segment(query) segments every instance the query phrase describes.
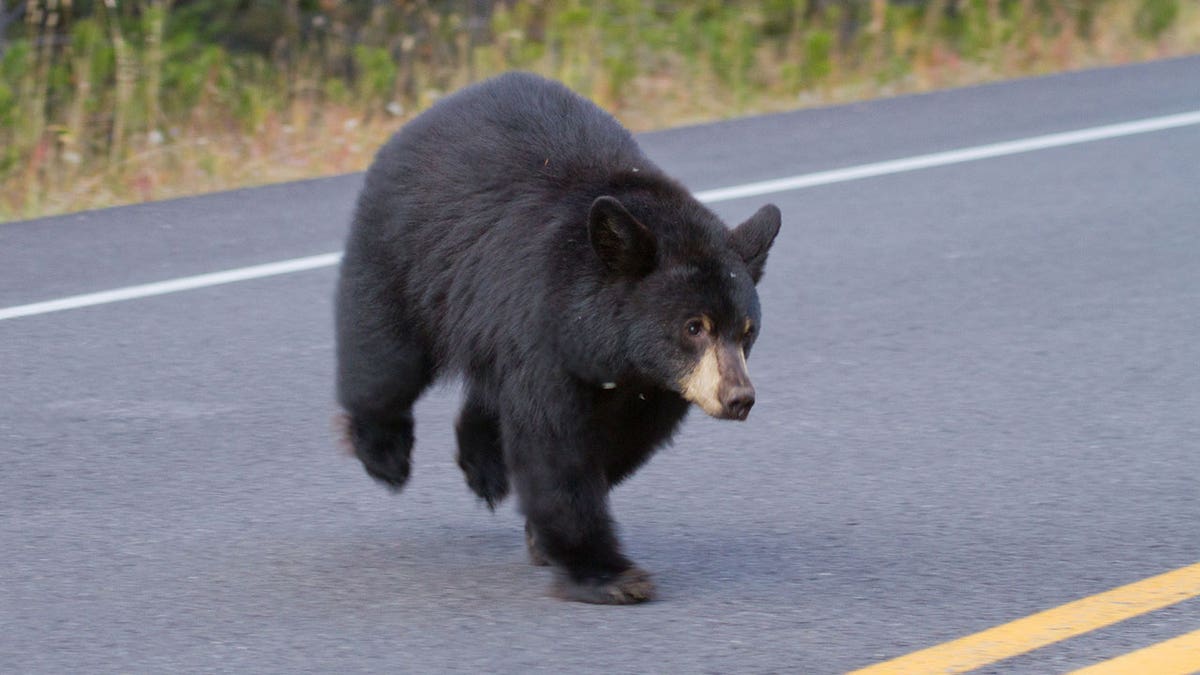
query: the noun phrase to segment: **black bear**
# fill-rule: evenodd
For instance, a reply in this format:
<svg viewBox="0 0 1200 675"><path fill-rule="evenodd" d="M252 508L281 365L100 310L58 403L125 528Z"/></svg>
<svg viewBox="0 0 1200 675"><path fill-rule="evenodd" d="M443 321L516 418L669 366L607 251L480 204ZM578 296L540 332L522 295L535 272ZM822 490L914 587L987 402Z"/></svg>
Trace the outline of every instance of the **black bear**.
<svg viewBox="0 0 1200 675"><path fill-rule="evenodd" d="M761 325L756 286L780 224L780 210L769 204L732 230L644 156L627 130L595 105L560 84L529 74L511 73L462 89L408 123L382 148L365 176L341 266L336 313L339 401L346 413L348 439L369 475L398 490L410 475L414 400L439 376L462 375L466 398L456 425L459 463L472 490L492 508L514 487L526 522L526 541L534 563L556 565L554 592L562 598L618 605L649 600L655 591L649 576L622 555L607 504L607 493L669 439L692 403L718 418L745 420L755 399L745 362Z"/></svg>

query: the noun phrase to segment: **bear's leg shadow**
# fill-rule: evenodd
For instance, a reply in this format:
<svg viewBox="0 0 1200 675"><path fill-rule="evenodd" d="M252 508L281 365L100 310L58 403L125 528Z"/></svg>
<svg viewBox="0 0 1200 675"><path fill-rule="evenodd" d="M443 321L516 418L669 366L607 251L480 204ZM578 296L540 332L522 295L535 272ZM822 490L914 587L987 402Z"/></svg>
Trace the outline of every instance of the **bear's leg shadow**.
<svg viewBox="0 0 1200 675"><path fill-rule="evenodd" d="M455 428L458 447L457 463L462 470L469 486L492 510L506 497L509 491L508 472L503 455L498 417L494 412L486 407L477 391L468 384L468 393Z"/></svg>
<svg viewBox="0 0 1200 675"><path fill-rule="evenodd" d="M378 303L354 311L355 297L343 292L338 306L338 393L340 402L347 413L347 437L367 473L394 490L399 490L408 479L411 469L410 456L414 440L412 405L433 379L433 369L430 359L418 340L404 329L405 322L386 312L380 312Z"/></svg>
<svg viewBox="0 0 1200 675"><path fill-rule="evenodd" d="M622 555L607 504L608 486L601 469L589 459L593 456L584 445L589 437L584 434L561 435L532 430L528 425L511 424L506 416L502 421L503 445L512 480L527 519L527 540L532 560L536 565L540 556L557 566L554 593L565 599L602 604L632 604L652 599L655 588L649 575Z"/></svg>

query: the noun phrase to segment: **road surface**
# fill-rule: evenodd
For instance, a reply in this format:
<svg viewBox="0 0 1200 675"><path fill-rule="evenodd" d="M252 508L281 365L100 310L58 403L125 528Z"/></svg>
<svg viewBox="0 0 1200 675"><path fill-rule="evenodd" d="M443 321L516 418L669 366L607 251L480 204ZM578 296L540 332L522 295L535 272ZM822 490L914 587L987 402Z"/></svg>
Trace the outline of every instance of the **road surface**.
<svg viewBox="0 0 1200 675"><path fill-rule="evenodd" d="M682 128L639 137L649 155L734 223L771 200L785 219L761 285L764 328L750 364L759 400L747 424L721 423L693 412L675 444L614 493L613 505L630 555L656 575L662 599L637 607L590 607L547 598L548 571L526 564L520 519L509 503L493 514L471 497L452 459L456 387L436 389L418 404L414 477L403 494L391 496L337 448L333 419L332 256L306 269L169 292L147 284L339 251L360 174L0 226L0 672L371 672L836 673L870 666L1171 571L1165 605L1102 622L1092 610L1066 620L1079 636L1046 644L1022 633L985 652L979 672L1066 673L1200 630L1200 484L1200 117L1200 68L1198 57ZM739 199L712 190L798 176L797 186ZM1176 122L1152 130L1111 126L1164 118ZM84 295L71 310L36 304ZM964 658L953 642L934 669ZM133 287L132 299L87 294ZM1011 143L1046 137L1059 140L1030 149ZM1081 140L1064 132L1117 129ZM883 166L862 176L828 171ZM966 159L943 152L984 148Z"/></svg>

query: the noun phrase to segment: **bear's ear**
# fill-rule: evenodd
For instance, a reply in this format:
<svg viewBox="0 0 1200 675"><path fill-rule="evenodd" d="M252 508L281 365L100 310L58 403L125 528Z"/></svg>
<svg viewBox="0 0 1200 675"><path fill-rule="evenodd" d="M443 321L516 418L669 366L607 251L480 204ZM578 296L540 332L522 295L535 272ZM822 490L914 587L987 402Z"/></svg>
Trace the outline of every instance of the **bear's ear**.
<svg viewBox="0 0 1200 675"><path fill-rule="evenodd" d="M769 204L759 209L752 217L731 231L729 237L729 245L744 261L755 284L761 279L768 252L780 228L781 222L781 212L775 205Z"/></svg>
<svg viewBox="0 0 1200 675"><path fill-rule="evenodd" d="M600 196L592 203L588 220L588 229L591 245L607 268L618 274L635 278L639 278L649 273L655 267L656 243L653 233L627 211L620 201L610 196Z"/></svg>

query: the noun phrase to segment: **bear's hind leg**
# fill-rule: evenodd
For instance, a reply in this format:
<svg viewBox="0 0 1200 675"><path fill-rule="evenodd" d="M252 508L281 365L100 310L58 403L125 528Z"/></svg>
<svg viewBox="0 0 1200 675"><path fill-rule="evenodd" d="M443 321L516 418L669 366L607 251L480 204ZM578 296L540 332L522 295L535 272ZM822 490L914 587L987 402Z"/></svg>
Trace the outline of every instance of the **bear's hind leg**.
<svg viewBox="0 0 1200 675"><path fill-rule="evenodd" d="M347 434L355 454L369 475L393 490L401 489L411 473L411 450L414 442L413 425L411 413L393 416L389 419L374 418L361 414L349 413L347 423Z"/></svg>
<svg viewBox="0 0 1200 675"><path fill-rule="evenodd" d="M487 503L488 507L493 510L509 493L508 473L503 454L498 420L495 413L486 408L475 391L470 390L455 427L458 446L457 462L463 472L472 491Z"/></svg>
<svg viewBox="0 0 1200 675"><path fill-rule="evenodd" d="M346 436L367 473L393 490L399 490L408 479L411 469L410 456L414 440L412 406L434 377L432 362L416 335L405 329L403 320L380 310L382 303L362 301L359 296L349 292L350 283L344 278L338 308L338 399L347 413Z"/></svg>

